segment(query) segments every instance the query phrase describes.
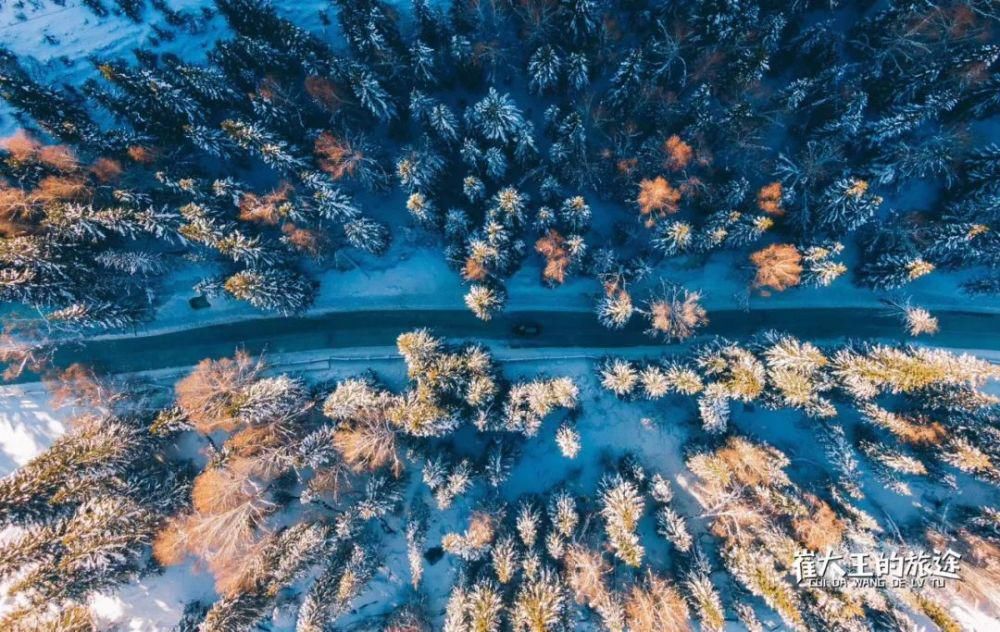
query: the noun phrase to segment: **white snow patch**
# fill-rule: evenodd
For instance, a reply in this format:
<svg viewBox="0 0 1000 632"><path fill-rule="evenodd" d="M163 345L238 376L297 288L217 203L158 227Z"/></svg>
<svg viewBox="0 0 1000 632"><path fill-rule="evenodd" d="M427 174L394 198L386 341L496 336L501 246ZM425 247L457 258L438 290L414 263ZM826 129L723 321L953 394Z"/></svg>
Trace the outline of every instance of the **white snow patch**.
<svg viewBox="0 0 1000 632"><path fill-rule="evenodd" d="M90 600L89 606L95 617L112 622L119 622L124 614L125 603L117 596L97 595Z"/></svg>
<svg viewBox="0 0 1000 632"><path fill-rule="evenodd" d="M111 625L122 632L157 632L169 630L181 619L186 603L200 599L213 602L215 596L211 577L205 573L199 573L189 564L166 568L162 574L150 575L123 586L118 591L98 595L91 599L89 606L93 615L99 622Z"/></svg>
<svg viewBox="0 0 1000 632"><path fill-rule="evenodd" d="M65 432L64 422L70 411L53 409L49 401L49 394L41 384L36 384L0 387L0 476L4 475L26 463L50 445L53 440Z"/></svg>

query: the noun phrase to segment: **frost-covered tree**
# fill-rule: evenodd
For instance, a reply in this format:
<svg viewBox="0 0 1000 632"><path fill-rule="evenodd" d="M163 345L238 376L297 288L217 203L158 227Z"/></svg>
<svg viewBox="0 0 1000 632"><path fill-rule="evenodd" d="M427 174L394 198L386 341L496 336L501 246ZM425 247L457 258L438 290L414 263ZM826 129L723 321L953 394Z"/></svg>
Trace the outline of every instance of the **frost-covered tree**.
<svg viewBox="0 0 1000 632"><path fill-rule="evenodd" d="M325 629L339 616L347 611L351 603L363 590L374 574L376 567L376 561L371 553L359 545L355 544L343 547L332 556L303 599L296 623L296 629L303 632L319 632Z"/></svg>
<svg viewBox="0 0 1000 632"><path fill-rule="evenodd" d="M644 549L636 532L638 522L644 512L645 504L635 484L619 475L614 475L602 479L600 493L601 513L610 544L616 556L626 564L635 567L639 566L644 556Z"/></svg>
<svg viewBox="0 0 1000 632"><path fill-rule="evenodd" d="M535 578L523 582L514 600L512 618L516 630L547 632L560 629L565 613L565 599L564 588L558 575L548 569L543 569Z"/></svg>
<svg viewBox="0 0 1000 632"><path fill-rule="evenodd" d="M572 459L576 457L579 453L581 448L581 439L579 433L571 426L567 424L563 424L556 432L556 442L563 456Z"/></svg>
<svg viewBox="0 0 1000 632"><path fill-rule="evenodd" d="M683 341L695 335L696 331L708 323L707 312L701 305L701 294L675 285L664 285L660 293L649 299L643 312L649 322L648 334L670 340Z"/></svg>
<svg viewBox="0 0 1000 632"><path fill-rule="evenodd" d="M579 394L579 389L570 377L539 379L529 382L520 382L513 385L508 392L503 411L502 428L507 431L518 432L530 437L535 435L541 426L545 417L558 409L572 409L576 407Z"/></svg>
<svg viewBox="0 0 1000 632"><path fill-rule="evenodd" d="M5 615L8 624L53 605L62 605L71 610L73 604L84 603L93 593L122 584L146 569L152 539L169 514L178 509L185 499L187 482L183 473L164 466L166 440L151 433L152 414L144 412L138 418L107 416L77 418L75 427L46 451L0 482L0 501L6 526L19 527L3 545L4 553L0 573L10 582L8 591L20 601Z"/></svg>
<svg viewBox="0 0 1000 632"><path fill-rule="evenodd" d="M516 133L526 124L522 114L508 94L501 94L491 87L484 98L467 109L465 115L466 124L474 131L485 139L491 141L498 141L505 144L512 141Z"/></svg>
<svg viewBox="0 0 1000 632"><path fill-rule="evenodd" d="M553 46L545 45L536 50L531 56L528 63L528 72L532 89L538 92L544 92L557 86L559 82L562 60Z"/></svg>
<svg viewBox="0 0 1000 632"><path fill-rule="evenodd" d="M864 283L878 289L895 289L929 274L935 270L934 264L918 256L902 254L889 253L882 255L861 267L859 274Z"/></svg>
<svg viewBox="0 0 1000 632"><path fill-rule="evenodd" d="M506 292L501 288L493 288L480 284L475 284L470 287L469 291L465 296L465 305L480 319L486 321L490 320L495 312L502 310L506 297Z"/></svg>
<svg viewBox="0 0 1000 632"><path fill-rule="evenodd" d="M823 193L819 201L818 224L829 231L836 237L852 232L873 219L882 203L883 199L869 191L868 181L854 178L841 178L829 186Z"/></svg>
<svg viewBox="0 0 1000 632"><path fill-rule="evenodd" d="M292 271L277 269L254 270L249 269L237 273L227 278L223 285L227 293L240 300L245 300L256 308L290 314L303 311L313 302L315 287L313 282Z"/></svg>
<svg viewBox="0 0 1000 632"><path fill-rule="evenodd" d="M91 139L98 140L97 128L81 104L60 91L44 86L33 80L21 65L13 52L3 49L0 53L0 95L5 101L29 115L48 132L58 138L70 141L75 141Z"/></svg>
<svg viewBox="0 0 1000 632"><path fill-rule="evenodd" d="M442 548L447 552L467 561L474 561L484 558L488 553L495 538L495 519L485 512L474 512L470 518L468 527L464 533L447 533L442 538Z"/></svg>

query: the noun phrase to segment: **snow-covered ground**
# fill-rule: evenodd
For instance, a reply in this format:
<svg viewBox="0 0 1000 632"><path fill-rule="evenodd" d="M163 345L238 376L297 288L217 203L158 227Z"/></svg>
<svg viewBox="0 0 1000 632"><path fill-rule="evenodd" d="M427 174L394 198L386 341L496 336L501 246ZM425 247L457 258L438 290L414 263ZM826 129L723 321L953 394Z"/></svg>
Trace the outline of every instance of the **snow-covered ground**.
<svg viewBox="0 0 1000 632"><path fill-rule="evenodd" d="M622 404L598 386L593 374L593 362L602 355L601 350L575 350L570 354L558 349L510 350L496 349L495 356L503 362L505 376L527 378L542 372L549 375L571 375L580 384L583 413L576 426L583 439L583 449L576 459L570 461L560 455L554 440L556 425L550 421L537 436L522 443L522 455L502 493L510 501L525 493L543 493L564 484L574 494L592 498L604 466L627 451L635 452L648 467L673 478L684 469L681 449L696 424L692 409L684 406ZM180 618L186 603L197 598L214 599L211 575L190 565L171 568L161 575L148 576L92 601L91 609L102 620L128 631L166 631ZM379 348L353 350L350 355L339 355L334 362L311 353L271 357L273 371L298 371L312 379L338 379L372 367L388 385L399 388L405 383L405 367L394 350ZM402 530L398 515L389 517L388 526L394 530L381 547L384 564L368 589L354 603L357 612L368 615L386 612L405 601L410 589ZM475 493L458 500L450 510L431 512L426 546L437 546L445 532L463 530L470 508L485 490L480 485ZM425 570L424 588L432 613L442 610L453 579L452 556L447 556ZM644 519L643 534L651 559L658 559L657 566L669 566L669 547L656 534L652 514ZM176 379L178 371L149 372L144 376L165 381ZM659 350L654 347L629 349L628 355L653 355ZM690 515L696 509L689 498L679 509ZM420 487L419 476L408 487L408 495L415 494ZM275 631L290 630L279 618ZM347 624L353 617L349 616L337 623Z"/></svg>
<svg viewBox="0 0 1000 632"><path fill-rule="evenodd" d="M458 274L448 267L438 247L409 244L400 239L382 258L350 252L349 270L329 269L317 274L320 286L316 302L304 315L315 316L325 313L361 310L464 309L465 288ZM764 295L749 292L747 279L740 277L737 253L716 253L698 267L686 267L683 260L668 262L655 270L653 284L662 278L704 293L703 303L710 315L713 310L754 309L791 309L799 307L884 307L881 299L890 295L852 285L846 277L825 288L800 287ZM153 321L139 326L135 333L150 334L200 327L247 319L273 317L242 302L220 297L210 298L211 307L195 310L187 303L195 294L190 287L213 272L210 268L194 266L174 272L161 292L162 302ZM558 288L549 288L540 283L541 264L533 255L508 282L507 311L592 311L602 290L594 279L574 277ZM970 297L959 290L960 278L950 274L930 275L909 285L899 295L910 297L914 303L932 310L1000 312L1000 301L984 297ZM131 332L103 334L95 337L108 338L135 335Z"/></svg>
<svg viewBox="0 0 1000 632"><path fill-rule="evenodd" d="M57 437L65 432L65 422L70 412L65 409L54 409L51 405L49 393L41 383L0 387L0 476L5 475L24 464L48 446Z"/></svg>
<svg viewBox="0 0 1000 632"><path fill-rule="evenodd" d="M593 497L599 479L607 466L626 453L633 453L650 473L660 472L679 490L673 503L677 510L691 519L692 534L707 548L713 545L694 498L686 491L685 450L700 432L694 401L670 398L656 402L621 402L598 385L594 370L595 361L604 354L601 349L510 349L495 347L492 353L502 362L504 375L514 379L542 374L572 376L579 386L582 411L575 425L582 438L582 452L573 460L562 457L553 438L559 420L548 420L539 435L521 443L521 456L501 494L509 502L524 494L543 494L563 485L579 497ZM181 617L185 604L195 599L214 599L211 575L189 564L168 569L162 574L149 576L92 600L91 609L103 621L129 631L166 631ZM735 411L734 423L740 432L766 441L784 451L791 460L789 475L806 488L828 467L820 453L802 447L816 445L817 425L798 413L745 408ZM333 357L317 352L271 356L272 371L298 373L312 380L341 379L371 367L388 386L400 389L406 382L405 367L392 348L358 348ZM386 612L405 601L410 594L402 525L397 513L387 519L388 530L382 547L383 564L371 585L355 602L355 613L338 622L346 625L358 617ZM884 489L867 475L863 509L879 517L888 509L900 525L917 517L945 495L953 502L969 495L968 504L977 502L982 486L965 484L954 490L928 485L914 484L914 496L902 497ZM485 491L481 482L474 492L459 500L451 509L431 513L426 547L436 546L445 533L463 529L469 512ZM455 573L451 555L427 567L423 585L429 612L438 613L442 609ZM676 562L672 548L656 534L653 514L648 511L639 528L653 567L667 570ZM8 391L4 396L31 402L34 417L49 428L62 427L56 419L66 419L62 412L46 411L40 386L20 386L20 396ZM986 618L971 605L956 605L951 612L971 630L996 630L1000 620ZM280 608L275 612L274 631L292 630L294 618ZM146 373L144 377L165 382L174 381L184 371L166 370ZM56 433L34 438L31 450L23 446L16 459L26 459ZM632 348L622 354L635 357L660 355L662 347ZM732 589L727 576L721 572L712 577L724 593ZM407 499L421 488L418 476L412 477L407 489ZM461 453L465 439L460 432L455 439L455 449ZM772 613L762 612L765 621L781 624ZM1000 359L997 352L983 352L990 359ZM582 621L576 629L588 629Z"/></svg>
<svg viewBox="0 0 1000 632"><path fill-rule="evenodd" d="M165 15L146 2L141 23L135 23L120 15L98 17L78 0L66 0L63 6L49 0L24 0L0 4L0 42L23 60L34 59L29 69L41 80L78 86L96 74L90 59L128 58L137 46L174 54L194 62L202 61L216 40L230 34L224 20L215 14L211 0L172 0L166 4L189 19L189 26L178 29L167 24ZM337 263L340 269L315 270L321 291L309 314L358 309L463 308L464 289L457 274L446 265L439 244L424 231L400 226L404 198L397 193L377 197L361 195L358 202L377 217L392 215L395 241L387 254L379 258L351 251ZM708 310L749 307L758 309L810 306L868 307L878 305L882 295L854 286L846 276L827 288L796 288L767 296L749 294L746 254L714 253L704 261L673 260L655 270L653 284L661 278L703 291ZM216 297L209 308L195 311L188 305L194 283L213 273L211 266L184 265L167 278L159 293L161 302L154 321L140 328L140 332L159 332L266 316L245 303ZM595 280L574 278L555 290L541 285L539 256L530 254L525 266L508 282L508 310L590 310L600 289ZM965 295L958 289L962 277L937 271L907 286L901 293L928 309L958 309L1000 312L1000 300ZM278 3L279 13L336 46L336 5L322 0ZM626 219L631 210L587 196L595 214L595 224L605 230L616 220ZM888 198L887 205L901 210L918 209L923 203L921 187L912 187L903 194ZM17 126L10 112L0 105L0 135L10 134ZM409 2L393 0L405 19ZM987 135L996 130L983 128L980 133ZM174 36L162 36L160 28Z"/></svg>
<svg viewBox="0 0 1000 632"><path fill-rule="evenodd" d="M0 476L4 476L25 463L48 447L52 441L66 431L66 423L75 413L72 407L56 408L52 406L50 393L42 383L28 383L14 386L0 386ZM299 374L317 380L361 372L370 367L394 377L401 385L403 380L400 357L394 348L378 347L359 347L335 352L321 350L307 352L269 355L267 360L272 371ZM495 346L492 350L498 360L510 366L563 361L592 361L601 358L605 353L599 349L507 349ZM171 368L161 370L141 372L138 376L170 385L188 372L189 368ZM616 354L638 357L656 354L660 348L651 346L631 348Z"/></svg>
<svg viewBox="0 0 1000 632"><path fill-rule="evenodd" d="M195 63L203 60L215 41L228 35L229 31L224 19L215 14L214 2L210 0L167 0L164 4L186 18L187 24L179 31L168 23L166 16L149 2L144 2L140 22L136 23L121 15L113 0L103 0L111 14L103 17L97 15L79 0L20 0L0 3L0 42L22 60L34 59L37 63L29 69L40 79L77 86L96 74L88 59L129 58L135 48L150 48L163 53L173 53ZM336 9L326 0L308 0L283 4L280 13L317 34L326 34L331 27L324 25L320 17L322 11L334 17Z"/></svg>
<svg viewBox="0 0 1000 632"><path fill-rule="evenodd" d="M691 402L622 403L597 386L592 364L605 353L599 349L512 349L494 348L509 377L542 373L571 376L580 383L583 413L577 423L584 447L575 461L561 457L554 443L555 425L550 421L539 435L523 444L522 457L503 495L510 499L527 492L541 493L563 484L577 494L591 497L604 464L630 450L651 470L664 474L681 490L685 489L683 450L697 426ZM31 70L41 78L78 85L94 74L87 57L127 57L133 48L147 45L197 62L226 31L223 19L202 14L212 3L207 0L169 0L170 8L192 16L192 29L172 39L159 37L154 27L165 26L163 15L147 4L142 23L136 24L118 15L100 18L76 0L67 0L65 6L46 0L0 4L0 43L22 57L38 60ZM418 231L398 230L391 250L381 258L349 252L345 270L331 269L319 272L320 292L311 315L332 311L388 309L461 309L464 289L457 274L445 264L439 248ZM94 600L91 607L102 620L123 630L167 631L179 618L187 601L214 596L210 575L190 566L180 566L142 579ZM53 409L41 383L0 388L0 475L6 474L33 457L64 432L72 409ZM163 302L154 321L139 331L151 333L265 316L244 303L217 298L207 310L190 309L191 287L212 270L191 265L172 274L160 292ZM657 275L704 291L707 310L742 308L748 285L741 254L717 253L695 266L678 259L657 271ZM404 381L402 364L392 348L358 348L349 352L276 355L270 359L276 370L297 372L316 380L348 376L371 366L396 387ZM793 479L809 478L816 473L816 461L801 447L816 445L815 427L795 414L742 410L735 417L740 430L773 443L791 457ZM590 310L600 289L591 279L571 279L557 290L542 286L537 258L532 254L524 268L510 280L508 310ZM854 286L845 277L829 288L798 288L768 296L749 296L751 309L879 306L880 295ZM384 551L387 563L369 589L356 603L364 615L390 609L405 599L409 589L400 526L396 517L389 521L397 536L388 538ZM968 298L958 290L959 277L935 272L905 288L915 303L932 309L956 309L1000 312L1000 301ZM281 3L280 12L314 33L333 35L319 15L335 11L327 0ZM939 492L921 488L908 500L870 485L869 511L891 503L894 514L914 516ZM439 611L451 582L450 556L427 569L426 586L431 612ZM461 528L472 499L465 499L447 512L433 512L427 546L437 545L443 533ZM670 550L654 533L651 515L646 517L641 529L651 557L662 568L671 565ZM971 609L952 613L972 630L1000 630L1000 621L984 619ZM681 514L696 515L699 510L690 495L680 493L676 502ZM0 134L8 134L18 126L8 111L0 109ZM650 355L663 349L650 347L616 351L617 355ZM181 371L174 369L146 374L153 379L174 380ZM695 524L695 533L707 540L704 524ZM616 213L620 210L594 205L598 212ZM394 195L389 199L401 212L401 199Z"/></svg>
<svg viewBox="0 0 1000 632"><path fill-rule="evenodd" d="M166 16L149 2L144 2L140 22L136 23L121 15L113 0L102 0L111 13L101 18L79 0L8 0L0 4L0 44L15 53L21 61L36 60L25 66L40 80L77 86L96 74L89 59L130 58L134 48L150 48L162 53L173 53L192 63L202 62L215 41L231 34L224 19L216 14L213 0L166 0L164 4L185 18L188 23L179 30L167 22ZM329 41L333 40L336 29L336 6L327 0L297 0L278 3L281 15ZM0 104L0 135L10 134L17 126L5 104ZM410 5L406 0L388 0L389 5Z"/></svg>

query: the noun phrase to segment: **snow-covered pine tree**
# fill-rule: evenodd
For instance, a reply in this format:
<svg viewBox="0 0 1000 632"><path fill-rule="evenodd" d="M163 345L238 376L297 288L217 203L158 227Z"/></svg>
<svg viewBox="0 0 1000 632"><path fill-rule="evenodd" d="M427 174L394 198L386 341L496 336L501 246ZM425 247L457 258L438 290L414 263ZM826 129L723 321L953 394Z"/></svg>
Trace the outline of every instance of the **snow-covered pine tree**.
<svg viewBox="0 0 1000 632"><path fill-rule="evenodd" d="M882 198L870 192L868 182L857 178L840 178L824 190L819 203L817 225L828 230L836 237L852 232L873 219L882 203Z"/></svg>
<svg viewBox="0 0 1000 632"><path fill-rule="evenodd" d="M82 105L70 97L52 88L46 87L33 80L20 64L15 54L7 49L0 49L0 94L6 102L29 115L47 132L58 138L71 142L83 141L100 143L100 135L96 126Z"/></svg>
<svg viewBox="0 0 1000 632"><path fill-rule="evenodd" d="M516 132L525 125L522 113L508 94L501 94L491 86L486 96L481 100L469 107L465 113L465 120L468 127L487 141L498 141L505 144L511 141L514 137Z"/></svg>
<svg viewBox="0 0 1000 632"><path fill-rule="evenodd" d="M536 92L543 93L557 87L560 80L560 73L563 62L555 48L550 45L543 45L532 54L528 63L529 86Z"/></svg>
<svg viewBox="0 0 1000 632"><path fill-rule="evenodd" d="M247 269L228 277L224 284L225 290L236 299L245 300L258 309L277 311L284 314L291 314L303 311L312 303L315 293L314 283L292 271L278 268L269 269Z"/></svg>

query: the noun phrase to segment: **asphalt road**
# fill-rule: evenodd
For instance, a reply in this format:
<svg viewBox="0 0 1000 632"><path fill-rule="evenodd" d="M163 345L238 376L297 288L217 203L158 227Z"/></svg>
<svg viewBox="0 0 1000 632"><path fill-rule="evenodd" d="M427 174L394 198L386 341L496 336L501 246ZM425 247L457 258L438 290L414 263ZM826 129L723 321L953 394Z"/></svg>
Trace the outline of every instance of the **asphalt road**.
<svg viewBox="0 0 1000 632"><path fill-rule="evenodd" d="M239 347L253 354L393 346L399 333L424 326L439 336L455 339L502 341L510 347L613 348L656 345L656 341L643 333L644 325L638 317L624 330L611 331L601 326L592 312L507 312L483 323L466 310L400 310L336 312L314 317L254 319L175 332L89 340L64 346L56 355L56 364L62 367L72 362L86 362L114 373L189 366L205 358L231 355ZM883 309L839 308L809 308L742 311L730 310L709 312L710 323L698 338L715 336L744 337L770 328L806 339L826 341L849 338L874 338L900 342L914 339L904 336L901 323ZM1000 314L952 311L937 312L942 332L932 337L921 337L919 341L936 346L1000 350ZM513 335L516 324L538 324L541 332L531 338Z"/></svg>

